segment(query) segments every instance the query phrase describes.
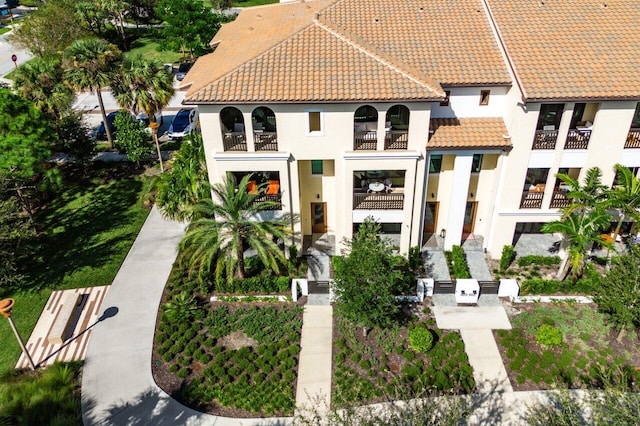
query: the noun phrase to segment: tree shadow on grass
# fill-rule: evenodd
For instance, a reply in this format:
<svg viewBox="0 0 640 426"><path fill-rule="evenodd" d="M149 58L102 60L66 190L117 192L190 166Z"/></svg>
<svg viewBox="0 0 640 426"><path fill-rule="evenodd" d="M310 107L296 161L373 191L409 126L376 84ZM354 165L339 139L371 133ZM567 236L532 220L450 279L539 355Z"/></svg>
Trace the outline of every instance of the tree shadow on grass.
<svg viewBox="0 0 640 426"><path fill-rule="evenodd" d="M84 268L99 268L110 263L115 256L124 258L135 237L134 233L123 231L141 216L130 208L138 202L138 194L142 187L142 181L134 179L109 180L103 185L92 184L86 187L74 182L67 183L67 189L39 215L39 226L44 231L30 242L26 255L19 259L21 269L26 279L21 287L22 290L38 290L46 287L57 286L69 275ZM87 286L109 283L87 282ZM69 204L80 202L77 206Z"/></svg>

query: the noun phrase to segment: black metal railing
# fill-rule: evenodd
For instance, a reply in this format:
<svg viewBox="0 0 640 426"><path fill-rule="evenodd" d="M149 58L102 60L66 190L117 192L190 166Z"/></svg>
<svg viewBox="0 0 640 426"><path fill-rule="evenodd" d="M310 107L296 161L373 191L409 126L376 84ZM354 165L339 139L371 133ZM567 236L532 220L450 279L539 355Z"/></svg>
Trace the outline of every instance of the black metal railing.
<svg viewBox="0 0 640 426"><path fill-rule="evenodd" d="M640 128L631 128L628 133L628 134L624 148L640 148Z"/></svg>
<svg viewBox="0 0 640 426"><path fill-rule="evenodd" d="M552 208L562 208L570 206L570 201L567 196L567 192L563 190L558 189L554 189L550 206Z"/></svg>
<svg viewBox="0 0 640 426"><path fill-rule="evenodd" d="M400 193L353 193L353 205L354 210L402 210L404 202L404 194Z"/></svg>
<svg viewBox="0 0 640 426"><path fill-rule="evenodd" d="M278 151L277 136L277 132L254 132L255 151Z"/></svg>
<svg viewBox="0 0 640 426"><path fill-rule="evenodd" d="M385 136L385 141L384 150L404 150L408 149L408 130L387 130Z"/></svg>
<svg viewBox="0 0 640 426"><path fill-rule="evenodd" d="M555 149L555 145L557 140L558 134L558 130L536 130L532 149L536 150L541 149Z"/></svg>
<svg viewBox="0 0 640 426"><path fill-rule="evenodd" d="M244 132L224 132L223 143L224 151L247 151L246 137Z"/></svg>
<svg viewBox="0 0 640 426"><path fill-rule="evenodd" d="M281 194L260 194L254 199L253 204L268 201L275 204L264 210L282 210Z"/></svg>
<svg viewBox="0 0 640 426"><path fill-rule="evenodd" d="M357 131L359 132L354 132L354 150L377 150L377 131L369 131L363 132Z"/></svg>
<svg viewBox="0 0 640 426"><path fill-rule="evenodd" d="M564 148L567 149L587 149L589 142L591 134L591 130L579 130L571 129L568 133Z"/></svg>
<svg viewBox="0 0 640 426"><path fill-rule="evenodd" d="M520 205L520 208L542 208L542 201L544 196L544 192L540 192L524 191L523 194Z"/></svg>

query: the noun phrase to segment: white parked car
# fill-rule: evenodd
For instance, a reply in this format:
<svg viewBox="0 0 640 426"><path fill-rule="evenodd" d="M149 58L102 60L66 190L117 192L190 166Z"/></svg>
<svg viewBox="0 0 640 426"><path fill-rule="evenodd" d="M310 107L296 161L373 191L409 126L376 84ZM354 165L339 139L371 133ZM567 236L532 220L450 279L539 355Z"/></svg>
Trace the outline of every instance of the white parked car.
<svg viewBox="0 0 640 426"><path fill-rule="evenodd" d="M168 137L171 139L180 139L192 133L198 126L198 119L199 115L197 109L182 109L178 111L171 124L168 131Z"/></svg>

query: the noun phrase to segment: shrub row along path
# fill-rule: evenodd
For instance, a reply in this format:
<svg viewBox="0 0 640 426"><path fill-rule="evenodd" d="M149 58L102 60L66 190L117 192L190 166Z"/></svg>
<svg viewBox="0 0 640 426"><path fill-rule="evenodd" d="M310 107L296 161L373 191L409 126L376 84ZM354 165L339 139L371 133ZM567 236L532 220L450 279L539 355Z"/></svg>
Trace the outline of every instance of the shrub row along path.
<svg viewBox="0 0 640 426"><path fill-rule="evenodd" d="M82 387L82 412L84 425L128 425L132 424L157 425L202 425L235 426L264 424L264 419L233 419L207 415L188 408L177 402L158 387L152 377L151 360L157 311L165 284L177 255L177 247L184 233L185 225L163 219L154 206L120 269L102 306L112 311L117 307L117 313L112 317L100 322L94 327L83 370ZM291 424L291 419L270 419L279 424Z"/></svg>

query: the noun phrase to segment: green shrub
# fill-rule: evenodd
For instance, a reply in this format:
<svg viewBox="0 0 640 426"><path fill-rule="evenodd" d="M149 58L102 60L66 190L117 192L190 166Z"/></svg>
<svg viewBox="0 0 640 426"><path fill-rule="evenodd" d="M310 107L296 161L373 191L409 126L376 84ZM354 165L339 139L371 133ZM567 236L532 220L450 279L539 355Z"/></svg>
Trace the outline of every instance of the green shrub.
<svg viewBox="0 0 640 426"><path fill-rule="evenodd" d="M556 346L562 344L562 334L560 330L556 327L546 324L542 324L538 329L536 335L536 341L540 344L544 346Z"/></svg>
<svg viewBox="0 0 640 426"><path fill-rule="evenodd" d="M366 360L361 360L359 364L360 368L361 368L364 370L368 370L371 368L371 364L368 360L364 359Z"/></svg>
<svg viewBox="0 0 640 426"><path fill-rule="evenodd" d="M462 279L471 278L470 272L468 266L465 253L463 249L459 246L454 245L452 248L451 255L452 274L458 279Z"/></svg>
<svg viewBox="0 0 640 426"><path fill-rule="evenodd" d="M515 248L511 245L504 245L503 248L501 257L500 262L500 271L504 271L509 268L515 256Z"/></svg>
<svg viewBox="0 0 640 426"><path fill-rule="evenodd" d="M409 330L409 342L412 349L416 351L425 353L429 351L433 346L434 340L432 332L428 329L422 325L417 325L419 326L414 327Z"/></svg>
<svg viewBox="0 0 640 426"><path fill-rule="evenodd" d="M559 256L548 256L532 255L522 256L516 260L517 266L524 267L531 265L536 265L555 266L560 264L561 260Z"/></svg>
<svg viewBox="0 0 640 426"><path fill-rule="evenodd" d="M187 377L189 375L190 371L188 368L184 367L179 370L177 374L177 377L183 379Z"/></svg>
<svg viewBox="0 0 640 426"><path fill-rule="evenodd" d="M410 350L406 350L403 354L403 358L407 361L410 362L414 360L415 358L415 352L414 352Z"/></svg>

